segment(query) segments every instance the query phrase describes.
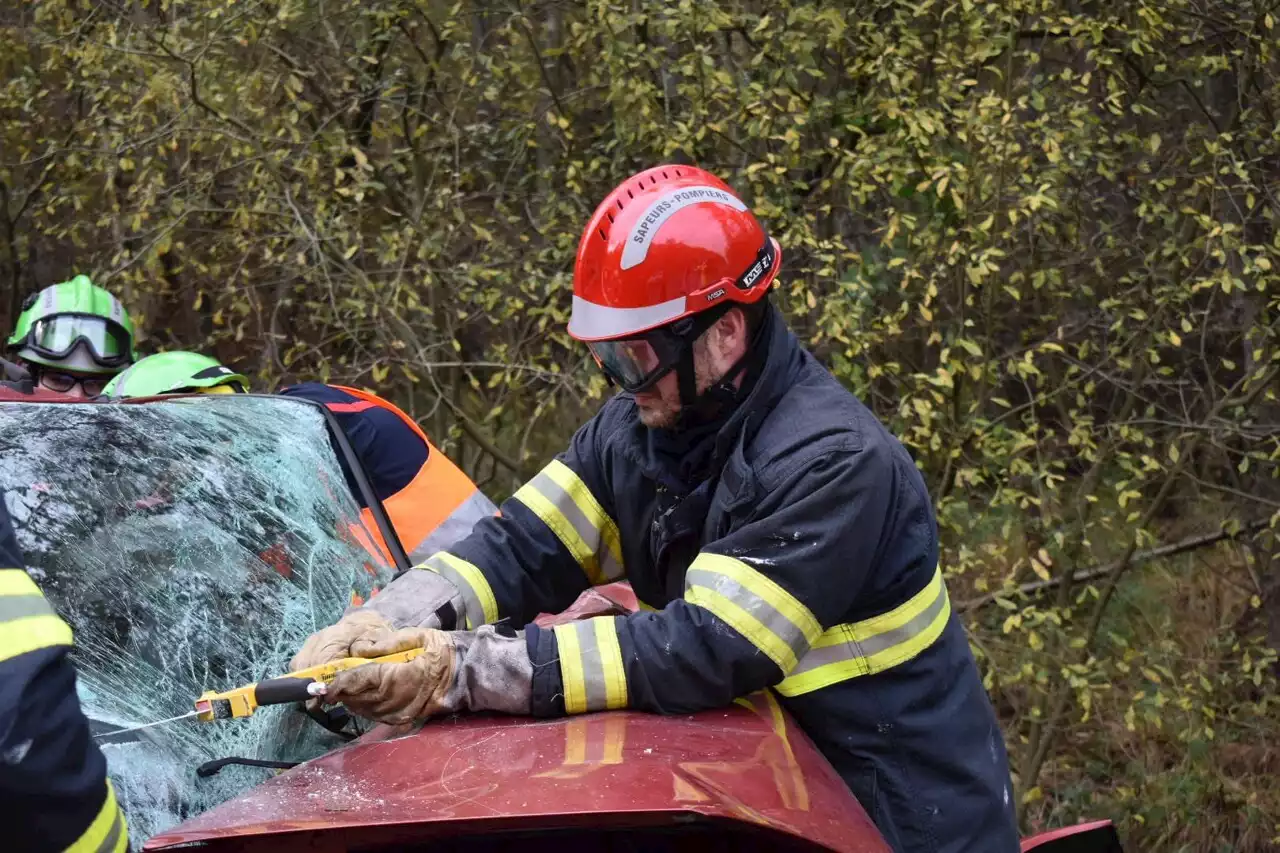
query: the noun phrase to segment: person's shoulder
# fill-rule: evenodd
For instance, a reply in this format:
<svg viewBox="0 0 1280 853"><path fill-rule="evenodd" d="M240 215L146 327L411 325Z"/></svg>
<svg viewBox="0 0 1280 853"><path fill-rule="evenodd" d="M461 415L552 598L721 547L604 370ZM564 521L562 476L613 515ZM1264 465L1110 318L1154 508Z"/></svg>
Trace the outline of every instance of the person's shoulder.
<svg viewBox="0 0 1280 853"><path fill-rule="evenodd" d="M332 403L349 403L358 401L356 397L333 386L317 381L306 381L282 388L276 393L280 395L301 398L327 404Z"/></svg>
<svg viewBox="0 0 1280 853"><path fill-rule="evenodd" d="M859 468L881 465L888 471L892 466L893 441L887 430L861 400L810 356L794 381L762 422L753 441L750 454L752 466L763 484L777 483L795 474L798 470L832 456L859 456Z"/></svg>
<svg viewBox="0 0 1280 853"><path fill-rule="evenodd" d="M357 451L363 453L369 450L362 445L365 441L387 452L403 452L410 448L415 455L426 448L422 438L397 412L333 386L317 381L309 381L282 388L278 394L304 399L323 404L336 418L349 439L358 445Z"/></svg>
<svg viewBox="0 0 1280 853"><path fill-rule="evenodd" d="M628 394L619 393L608 399L592 419L599 425L613 427L638 423L638 411L633 398Z"/></svg>

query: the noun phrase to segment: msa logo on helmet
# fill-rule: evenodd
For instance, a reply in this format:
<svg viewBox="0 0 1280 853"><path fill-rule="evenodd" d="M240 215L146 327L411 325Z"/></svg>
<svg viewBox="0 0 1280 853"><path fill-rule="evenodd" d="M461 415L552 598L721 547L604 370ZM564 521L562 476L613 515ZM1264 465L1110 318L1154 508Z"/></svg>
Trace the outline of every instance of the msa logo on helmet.
<svg viewBox="0 0 1280 853"><path fill-rule="evenodd" d="M726 294L726 288L720 287L705 296L707 302L712 302L722 297Z"/></svg>
<svg viewBox="0 0 1280 853"><path fill-rule="evenodd" d="M627 270L645 261L650 246L659 229L673 215L684 208L701 203L711 203L722 204L739 211L747 211L747 206L734 195L718 188L707 186L695 186L668 191L651 202L632 228L620 262L621 270Z"/></svg>

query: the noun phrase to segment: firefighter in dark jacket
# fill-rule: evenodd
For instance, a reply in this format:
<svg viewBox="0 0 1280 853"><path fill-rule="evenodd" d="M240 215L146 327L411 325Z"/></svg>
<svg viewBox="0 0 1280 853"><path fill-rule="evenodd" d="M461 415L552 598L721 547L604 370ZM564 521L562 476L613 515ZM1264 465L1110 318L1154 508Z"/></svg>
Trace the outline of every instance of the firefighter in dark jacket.
<svg viewBox="0 0 1280 853"><path fill-rule="evenodd" d="M764 687L774 690L853 791L896 851L1017 851L1018 845L1004 741L940 572L936 523L924 481L903 446L799 344L765 296L781 267L781 249L728 186L701 169L666 165L630 177L600 204L579 242L569 333L586 344L609 377L624 389L577 432L568 448L462 540L399 578L366 606L310 638L294 659L295 669L347 654L374 656L421 645L427 651L410 664L373 664L340 674L325 699L387 723L465 710L491 710L549 716L626 708L677 714L718 707ZM537 613L561 611L585 588L626 577L649 610L544 628L529 623Z"/></svg>
<svg viewBox="0 0 1280 853"><path fill-rule="evenodd" d="M128 848L127 827L107 774L106 759L91 738L89 724L77 699L75 671L67 656L73 641L70 627L56 615L25 570L4 501L0 493L0 825L4 826L2 848L13 853L49 853L67 850L89 853L120 853Z"/></svg>

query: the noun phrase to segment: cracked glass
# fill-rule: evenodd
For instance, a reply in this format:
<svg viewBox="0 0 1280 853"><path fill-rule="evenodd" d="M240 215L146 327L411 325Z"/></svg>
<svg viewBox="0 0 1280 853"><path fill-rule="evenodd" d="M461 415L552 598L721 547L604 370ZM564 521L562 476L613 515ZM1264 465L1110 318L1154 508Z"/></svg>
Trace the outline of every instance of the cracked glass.
<svg viewBox="0 0 1280 853"><path fill-rule="evenodd" d="M287 672L289 660L310 633L336 621L354 597L365 599L395 573L369 542L359 503L348 487L320 410L304 402L280 397L211 395L140 404L0 403L0 482L29 572L74 631L79 696L96 734L186 714L202 691L230 689ZM234 765L202 778L195 770L205 762L230 757L292 762L311 758L344 742L291 705L263 708L250 718L203 723L187 719L129 734L99 738L127 818L133 845L268 778L271 769Z"/></svg>

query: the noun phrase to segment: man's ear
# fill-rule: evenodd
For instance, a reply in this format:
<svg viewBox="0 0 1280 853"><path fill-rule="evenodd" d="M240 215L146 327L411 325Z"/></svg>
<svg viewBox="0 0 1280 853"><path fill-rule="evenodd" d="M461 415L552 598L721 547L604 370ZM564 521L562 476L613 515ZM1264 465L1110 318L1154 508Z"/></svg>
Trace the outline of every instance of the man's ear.
<svg viewBox="0 0 1280 853"><path fill-rule="evenodd" d="M717 321L714 327L717 332L716 346L720 354L730 362L735 361L745 352L748 340L748 325L745 314L740 307L734 306L721 317Z"/></svg>

